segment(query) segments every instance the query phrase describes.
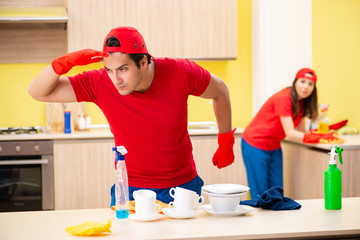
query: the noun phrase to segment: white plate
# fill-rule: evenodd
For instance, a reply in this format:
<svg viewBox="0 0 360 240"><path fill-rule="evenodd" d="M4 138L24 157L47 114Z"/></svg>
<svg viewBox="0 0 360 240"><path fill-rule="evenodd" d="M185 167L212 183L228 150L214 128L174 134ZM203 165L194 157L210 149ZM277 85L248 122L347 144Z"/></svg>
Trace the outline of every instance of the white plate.
<svg viewBox="0 0 360 240"><path fill-rule="evenodd" d="M162 210L165 215L170 217L173 218L191 218L197 215L198 213L197 211L193 211L185 213L175 212L177 211L173 208L169 208L171 207L167 208L163 208Z"/></svg>
<svg viewBox="0 0 360 240"><path fill-rule="evenodd" d="M130 213L129 218L136 221L152 221L157 220L163 216L164 215L158 214L156 214L148 216L142 216L135 213L136 214L131 214Z"/></svg>
<svg viewBox="0 0 360 240"><path fill-rule="evenodd" d="M202 187L203 191L211 193L220 194L230 194L243 193L249 191L250 188L246 186L237 184L215 184L211 185L207 185Z"/></svg>
<svg viewBox="0 0 360 240"><path fill-rule="evenodd" d="M237 193L229 194L213 193L205 191L202 192L206 194L207 194L207 195L216 197L229 198L233 198L239 196L240 196L244 193Z"/></svg>
<svg viewBox="0 0 360 240"><path fill-rule="evenodd" d="M206 204L201 206L203 210L215 216L220 217L229 217L234 216L243 215L250 212L254 210L254 208L246 205L238 205L237 209L235 211L231 212L215 212L210 204Z"/></svg>

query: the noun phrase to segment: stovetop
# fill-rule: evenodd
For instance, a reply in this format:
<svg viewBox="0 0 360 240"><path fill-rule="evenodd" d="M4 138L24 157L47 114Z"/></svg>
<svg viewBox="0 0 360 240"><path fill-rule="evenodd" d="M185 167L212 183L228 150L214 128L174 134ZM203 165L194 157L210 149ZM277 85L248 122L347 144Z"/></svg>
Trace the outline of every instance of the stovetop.
<svg viewBox="0 0 360 240"><path fill-rule="evenodd" d="M35 127L16 127L0 128L0 135L9 135L26 134L37 134L46 132L46 128L45 127L41 127L37 126Z"/></svg>

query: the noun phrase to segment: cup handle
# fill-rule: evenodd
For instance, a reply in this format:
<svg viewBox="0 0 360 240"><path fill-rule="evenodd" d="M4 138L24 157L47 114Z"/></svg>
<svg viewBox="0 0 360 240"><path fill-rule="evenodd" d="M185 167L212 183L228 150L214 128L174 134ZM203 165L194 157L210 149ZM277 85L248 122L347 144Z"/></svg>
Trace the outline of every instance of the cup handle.
<svg viewBox="0 0 360 240"><path fill-rule="evenodd" d="M169 202L169 207L173 206L174 208L174 202Z"/></svg>
<svg viewBox="0 0 360 240"><path fill-rule="evenodd" d="M169 192L169 193L171 197L175 198L175 189L174 187L170 189ZM174 193L172 193L173 191Z"/></svg>
<svg viewBox="0 0 360 240"><path fill-rule="evenodd" d="M137 191L134 191L133 194L134 199L137 198Z"/></svg>
<svg viewBox="0 0 360 240"><path fill-rule="evenodd" d="M204 200L204 198L205 197L201 196L199 198L199 204L203 204Z"/></svg>
<svg viewBox="0 0 360 240"><path fill-rule="evenodd" d="M160 212L161 208L161 205L157 203L156 206L156 211L157 213Z"/></svg>

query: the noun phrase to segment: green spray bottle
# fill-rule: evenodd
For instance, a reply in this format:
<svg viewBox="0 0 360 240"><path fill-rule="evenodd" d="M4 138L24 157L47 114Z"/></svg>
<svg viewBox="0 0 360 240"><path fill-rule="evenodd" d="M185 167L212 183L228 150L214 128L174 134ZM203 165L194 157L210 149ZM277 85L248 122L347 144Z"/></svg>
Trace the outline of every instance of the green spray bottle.
<svg viewBox="0 0 360 240"><path fill-rule="evenodd" d="M336 210L341 209L342 205L342 189L341 170L337 167L335 159L335 155L338 155L340 164L343 164L342 160L341 153L344 149L337 146L333 146L329 154L330 154L330 156L329 167L325 170L324 175L324 182L325 204L325 209L332 210Z"/></svg>

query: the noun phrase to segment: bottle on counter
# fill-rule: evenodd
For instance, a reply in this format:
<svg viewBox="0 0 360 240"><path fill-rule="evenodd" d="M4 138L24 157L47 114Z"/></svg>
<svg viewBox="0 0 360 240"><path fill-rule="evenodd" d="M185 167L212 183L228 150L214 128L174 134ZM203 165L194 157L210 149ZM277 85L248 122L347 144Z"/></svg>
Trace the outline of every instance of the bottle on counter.
<svg viewBox="0 0 360 240"><path fill-rule="evenodd" d="M337 146L333 146L330 152L330 156L329 167L325 170L324 175L324 183L325 205L325 209L332 210L337 210L342 208L342 183L341 170L337 167L335 159L335 155L339 155L339 161L342 165L342 160L341 153L344 149Z"/></svg>
<svg viewBox="0 0 360 240"><path fill-rule="evenodd" d="M115 151L116 169L115 189L116 209L116 217L120 219L127 218L129 214L129 195L128 182L127 171L125 161L125 155L127 152L126 148L123 146L118 146L113 148L113 151Z"/></svg>
<svg viewBox="0 0 360 240"><path fill-rule="evenodd" d="M68 134L71 133L71 112L69 111L65 111L64 114L64 133Z"/></svg>
<svg viewBox="0 0 360 240"><path fill-rule="evenodd" d="M320 110L318 126L318 131L319 133L323 133L327 134L329 131L330 119L328 117L328 113L329 105L327 104L321 104L320 106Z"/></svg>
<svg viewBox="0 0 360 240"><path fill-rule="evenodd" d="M78 114L78 128L79 130L83 130L86 129L86 121L84 117L84 114Z"/></svg>

